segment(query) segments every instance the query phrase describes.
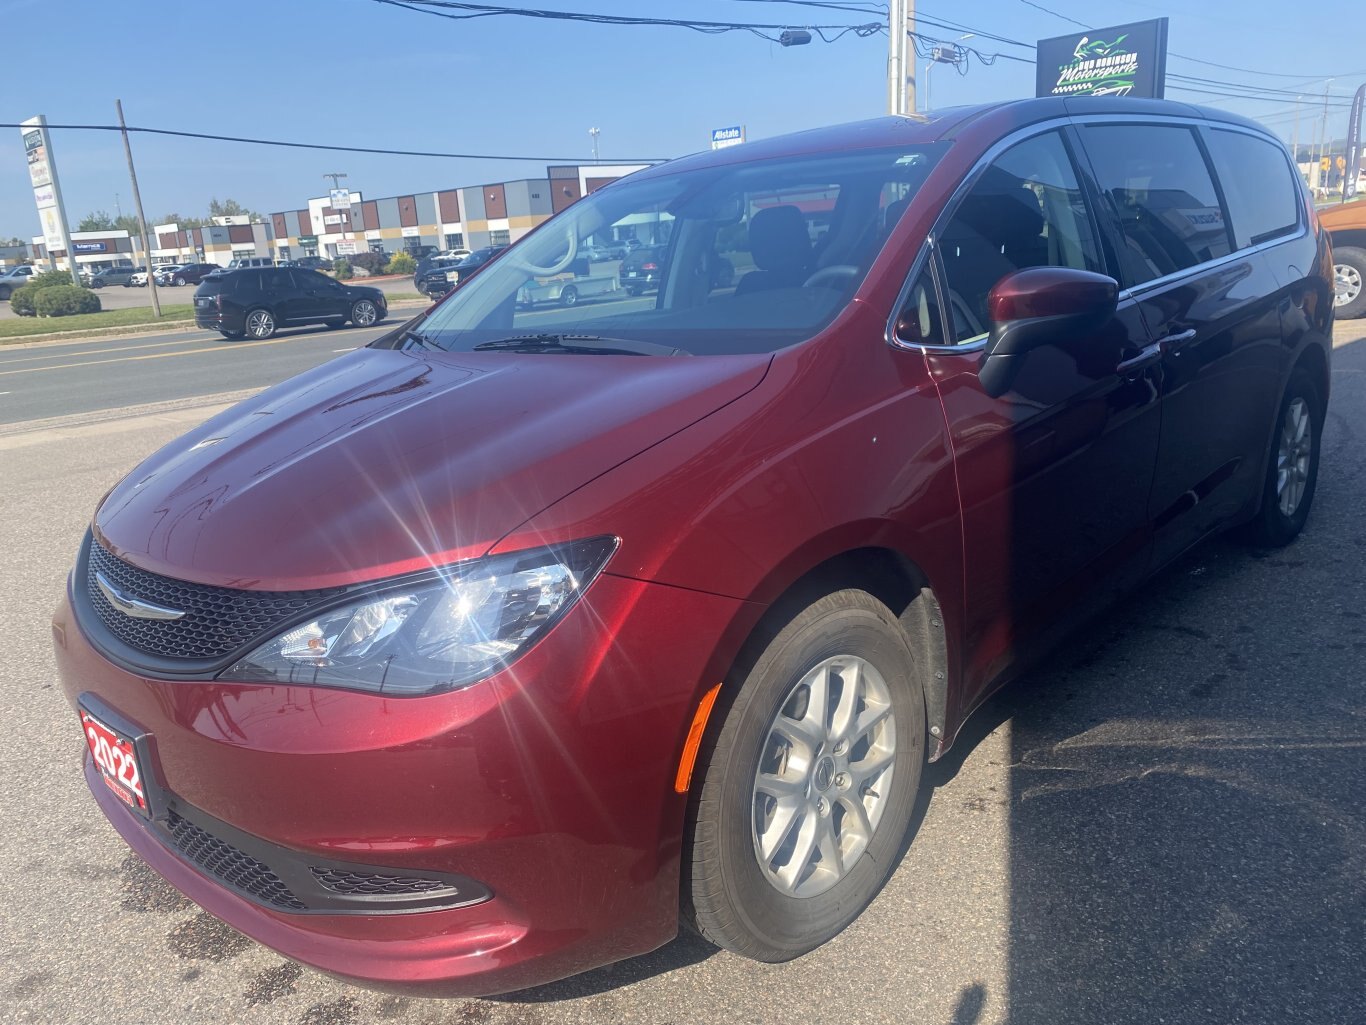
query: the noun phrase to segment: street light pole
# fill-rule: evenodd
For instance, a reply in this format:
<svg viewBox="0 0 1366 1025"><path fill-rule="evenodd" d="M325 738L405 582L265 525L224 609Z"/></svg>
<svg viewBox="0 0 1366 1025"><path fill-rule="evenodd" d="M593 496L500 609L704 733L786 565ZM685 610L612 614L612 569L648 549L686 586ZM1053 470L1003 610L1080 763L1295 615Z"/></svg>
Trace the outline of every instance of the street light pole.
<svg viewBox="0 0 1366 1025"><path fill-rule="evenodd" d="M152 265L148 231L135 172L130 143L120 99L116 99L116 108L130 175L133 197L138 220L144 260L146 261L147 279L155 317L159 319L162 315L155 277L151 272ZM74 274L75 262L74 251L69 254Z"/></svg>

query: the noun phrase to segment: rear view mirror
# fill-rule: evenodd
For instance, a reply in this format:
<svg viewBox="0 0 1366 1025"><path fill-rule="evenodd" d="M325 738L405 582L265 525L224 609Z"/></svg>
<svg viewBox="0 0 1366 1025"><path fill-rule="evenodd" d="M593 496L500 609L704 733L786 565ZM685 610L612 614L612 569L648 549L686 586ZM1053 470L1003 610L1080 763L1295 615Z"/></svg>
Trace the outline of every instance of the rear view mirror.
<svg viewBox="0 0 1366 1025"><path fill-rule="evenodd" d="M1064 342L1098 329L1114 316L1119 286L1113 277L1065 267L1036 267L1017 271L1002 278L991 290L987 306L992 323L987 346L980 365L979 378L986 393L996 398L1009 391L1029 351L1042 346Z"/></svg>

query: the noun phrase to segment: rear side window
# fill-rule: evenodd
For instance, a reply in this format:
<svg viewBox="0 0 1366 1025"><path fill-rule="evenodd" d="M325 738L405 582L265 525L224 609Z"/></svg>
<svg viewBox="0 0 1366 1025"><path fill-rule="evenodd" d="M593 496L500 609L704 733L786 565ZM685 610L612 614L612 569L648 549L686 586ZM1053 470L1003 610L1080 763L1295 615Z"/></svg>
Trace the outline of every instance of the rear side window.
<svg viewBox="0 0 1366 1025"><path fill-rule="evenodd" d="M1211 129L1206 136L1212 159L1224 190L1236 242L1239 248L1256 245L1293 232L1298 228L1298 192L1284 153L1269 141L1239 132Z"/></svg>
<svg viewBox="0 0 1366 1025"><path fill-rule="evenodd" d="M1126 285L1137 285L1228 255L1232 249L1223 211L1210 172L1191 128L1153 125L1099 125L1086 127L1083 136L1100 187L1112 202L1123 232L1122 262Z"/></svg>
<svg viewBox="0 0 1366 1025"><path fill-rule="evenodd" d="M253 270L236 270L234 274L232 289L235 293L256 292L261 291L261 272Z"/></svg>

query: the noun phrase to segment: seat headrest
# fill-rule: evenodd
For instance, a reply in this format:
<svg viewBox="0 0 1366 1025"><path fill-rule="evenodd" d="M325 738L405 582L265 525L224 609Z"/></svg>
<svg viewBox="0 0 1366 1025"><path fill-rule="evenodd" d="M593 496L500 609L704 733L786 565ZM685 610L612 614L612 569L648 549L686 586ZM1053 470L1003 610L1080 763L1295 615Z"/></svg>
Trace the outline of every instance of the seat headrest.
<svg viewBox="0 0 1366 1025"><path fill-rule="evenodd" d="M810 263L811 243L805 220L800 210L793 204L760 209L751 218L748 231L751 253L757 267L765 271L795 272L805 268Z"/></svg>
<svg viewBox="0 0 1366 1025"><path fill-rule="evenodd" d="M1044 220L1034 193L1025 186L1005 192L977 192L968 196L960 208L957 216L981 236L1001 244L1024 243L1037 238L1042 231Z"/></svg>

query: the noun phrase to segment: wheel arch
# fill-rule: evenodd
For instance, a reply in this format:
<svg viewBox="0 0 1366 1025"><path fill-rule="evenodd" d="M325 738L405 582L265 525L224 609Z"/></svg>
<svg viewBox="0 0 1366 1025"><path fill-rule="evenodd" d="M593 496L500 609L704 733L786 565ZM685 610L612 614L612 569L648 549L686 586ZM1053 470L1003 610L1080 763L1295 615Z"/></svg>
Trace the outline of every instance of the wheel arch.
<svg viewBox="0 0 1366 1025"><path fill-rule="evenodd" d="M925 704L931 762L941 756L952 733L946 721L950 678L947 633L940 598L920 564L901 550L882 544L868 544L842 549L796 571L789 568L782 578L768 577L753 599L765 607L722 669L723 690L733 691L775 636L797 613L825 595L844 589L864 590L888 607L900 625L912 657L919 669Z"/></svg>
<svg viewBox="0 0 1366 1025"><path fill-rule="evenodd" d="M1354 247L1366 249L1366 228L1353 228L1351 229L1330 230L1328 234L1333 247Z"/></svg>

